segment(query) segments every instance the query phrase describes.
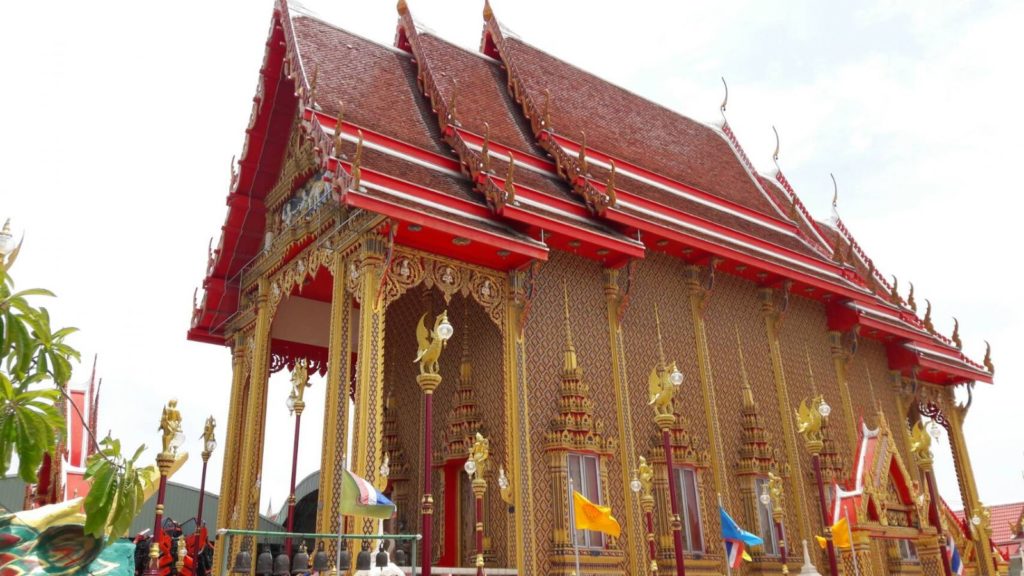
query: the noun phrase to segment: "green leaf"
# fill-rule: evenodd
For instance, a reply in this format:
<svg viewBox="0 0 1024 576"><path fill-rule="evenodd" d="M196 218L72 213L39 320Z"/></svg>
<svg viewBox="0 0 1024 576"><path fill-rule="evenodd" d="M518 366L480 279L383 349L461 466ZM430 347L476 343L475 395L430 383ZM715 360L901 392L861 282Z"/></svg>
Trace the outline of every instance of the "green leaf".
<svg viewBox="0 0 1024 576"><path fill-rule="evenodd" d="M105 464L97 474L94 479L84 503L86 518L85 530L87 534L102 536L112 507L113 487L118 479L115 467L108 462L104 461Z"/></svg>

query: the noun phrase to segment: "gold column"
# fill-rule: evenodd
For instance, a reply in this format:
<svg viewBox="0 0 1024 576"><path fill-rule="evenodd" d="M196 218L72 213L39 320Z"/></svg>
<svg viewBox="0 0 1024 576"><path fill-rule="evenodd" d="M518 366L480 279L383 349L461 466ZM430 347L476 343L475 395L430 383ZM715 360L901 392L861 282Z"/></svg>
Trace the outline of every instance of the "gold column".
<svg viewBox="0 0 1024 576"><path fill-rule="evenodd" d="M353 456L350 463L353 473L376 485L382 448L383 416L383 389L385 318L385 305L379 301L380 282L386 249L386 240L378 234L368 234L363 238L357 269L359 276L357 286L359 301L359 334L355 396ZM363 519L361 531L366 534L375 533L376 520Z"/></svg>
<svg viewBox="0 0 1024 576"><path fill-rule="evenodd" d="M346 274L345 259L342 254L337 253L331 266L333 278L329 336L328 369L326 385L320 484L317 524L317 532L325 534L338 532L340 528L338 517L338 498L343 464L348 456L346 452L347 444L351 349L351 298L346 289ZM330 558L335 557L336 539L331 539L324 544Z"/></svg>
<svg viewBox="0 0 1024 576"><path fill-rule="evenodd" d="M843 333L836 331L830 331L829 336L831 353L838 386L840 393L843 415L843 419L848 440L847 445L851 447L856 446L858 435L855 415L849 388L847 369L853 356L852 349L843 342Z"/></svg>
<svg viewBox="0 0 1024 576"><path fill-rule="evenodd" d="M526 352L523 325L525 311L532 296L532 272L516 271L510 274L510 286L504 334L505 338L506 388L509 400L509 419L512 440L508 452L511 457L511 484L514 495L515 535L515 551L516 567L521 573L538 575L539 571L536 543L536 530L533 508L533 485L531 433L526 365Z"/></svg>
<svg viewBox="0 0 1024 576"><path fill-rule="evenodd" d="M244 334L239 332L233 336L232 353L232 382L229 403L228 421L222 468L222 479L217 513L219 528L237 528L236 519L232 517L238 498L237 486L239 471L239 457L240 437L245 429L245 394L247 371L246 363L247 347ZM218 545L215 549L215 566L220 566L222 548ZM228 557L233 560L233 554ZM234 551L228 550L230 555Z"/></svg>
<svg viewBox="0 0 1024 576"><path fill-rule="evenodd" d="M239 495L239 513L245 529L255 530L258 526L258 512L260 500L266 409L266 399L269 374L270 340L270 331L272 320L272 311L269 301L269 281L262 277L258 282L258 292L256 301L257 313L246 407L244 450L240 456L241 472L241 479L235 489ZM251 538L244 538L242 548L250 548Z"/></svg>
<svg viewBox="0 0 1024 576"><path fill-rule="evenodd" d="M994 560L990 543L989 511L980 502L976 484L962 429L963 421L969 407L956 405L952 388L943 392L943 411L947 418L951 449L965 511L965 515L976 550L977 565L975 566L976 574L983 575L995 575ZM972 521L976 515L980 522L977 526Z"/></svg>
<svg viewBox="0 0 1024 576"><path fill-rule="evenodd" d="M634 428L631 415L628 378L626 372L625 355L620 317L622 299L618 282L619 270L606 269L604 291L606 297L612 368L612 380L614 386L618 419L619 455L622 473L623 494L628 495L631 491L630 464L637 462L633 432ZM644 540L640 513L633 498L625 497L625 536L622 548L626 550L636 550ZM645 563L640 554L628 554L633 574L645 574Z"/></svg>
<svg viewBox="0 0 1024 576"><path fill-rule="evenodd" d="M789 475L791 500L795 505L797 516L797 538L790 541L801 541L811 537L812 532L808 524L806 501L807 490L804 485L804 475L797 450L796 437L790 405L792 406L788 393L779 337L782 321L788 301L784 300L781 305L776 301L774 288L765 287L759 290L761 301L761 311L764 317L774 381L783 431L783 437L786 459L792 469ZM784 293L783 298L788 299L788 293Z"/></svg>
<svg viewBox="0 0 1024 576"><path fill-rule="evenodd" d="M686 282L694 331L699 373L703 393L705 418L708 438L711 443L711 460L715 490L717 494L726 495L722 459L720 434L718 422L714 388L704 317L704 309L713 278L715 262L712 262L707 269L708 278L703 280L700 276L703 266L686 266ZM708 542L717 542L717 539L709 538Z"/></svg>

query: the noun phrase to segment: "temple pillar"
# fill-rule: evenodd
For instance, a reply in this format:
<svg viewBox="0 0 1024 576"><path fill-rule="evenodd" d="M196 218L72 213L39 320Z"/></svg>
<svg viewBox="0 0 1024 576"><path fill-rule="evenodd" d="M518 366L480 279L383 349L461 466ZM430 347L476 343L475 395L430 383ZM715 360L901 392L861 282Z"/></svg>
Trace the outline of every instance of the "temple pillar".
<svg viewBox="0 0 1024 576"><path fill-rule="evenodd" d="M703 395L707 437L711 443L710 450L714 487L717 494L725 494L723 456L721 449L721 437L718 427L718 415L715 398L715 393L704 316L705 305L713 283L715 262L712 262L707 268L707 278L701 278L701 272L706 268L694 265L686 267L686 283L693 324L699 375ZM708 538L709 544L717 540Z"/></svg>
<svg viewBox="0 0 1024 576"><path fill-rule="evenodd" d="M363 237L358 260L351 265L350 274L354 274L355 288L354 292L359 303L359 332L355 386L354 435L351 468L354 474L376 486L382 457L383 417L383 386L384 368L385 306L380 297L381 284L387 240L374 232ZM358 519L354 531L366 534L376 533L376 521L372 519ZM429 555L429 549L422 552ZM353 551L352 558L357 557Z"/></svg>
<svg viewBox="0 0 1024 576"><path fill-rule="evenodd" d="M990 543L989 511L983 507L980 501L962 427L969 405L959 406L955 402L952 388L943 392L943 411L948 421L947 429L965 513L965 518L970 529L976 552L975 574L996 576L996 572L992 550ZM976 515L980 523L975 525L972 520Z"/></svg>
<svg viewBox="0 0 1024 576"><path fill-rule="evenodd" d="M341 528L338 509L343 467L347 457L348 416L351 366L351 339L352 299L346 288L346 260L341 252L335 254L331 269L333 279L328 348L328 368L325 390L322 452L320 470L320 485L316 531L323 534L338 533ZM335 558L336 539L330 539L324 544L330 558Z"/></svg>
<svg viewBox="0 0 1024 576"><path fill-rule="evenodd" d="M626 550L637 550L645 540L645 536L638 503L631 494L632 467L638 462L630 404L629 390L621 325L622 297L618 282L619 269L606 269L604 290L606 298L611 356L612 377L615 393L618 417L617 422L618 436L621 440L619 444L619 455L622 473L622 489L625 496L625 524L623 532L624 540L622 548ZM641 554L628 554L631 574L642 575L646 573L646 564Z"/></svg>
<svg viewBox="0 0 1024 576"><path fill-rule="evenodd" d="M532 271L515 271L510 274L510 287L505 318L507 323L504 328L507 403L510 442L508 449L511 464L510 479L514 502L515 544L515 566L521 574L540 574L536 546L536 528L533 509L533 483L528 392L524 330L525 316L533 296Z"/></svg>
<svg viewBox="0 0 1024 576"><path fill-rule="evenodd" d="M236 528L237 517L234 511L238 501L236 487L238 483L241 440L245 426L244 420L246 389L248 373L246 336L238 331L233 337L232 350L232 381L229 399L228 422L224 444L221 485L218 506L218 528ZM221 554L228 553L228 559L233 558L233 550L223 551L221 546L216 546L213 566L220 566ZM237 540L232 548L237 549Z"/></svg>
<svg viewBox="0 0 1024 576"><path fill-rule="evenodd" d="M840 394L844 427L848 440L847 446L856 446L858 437L857 424L849 388L847 371L856 346L844 342L844 333L836 331L829 331L829 337L831 354L837 382ZM847 333L856 339L856 333L852 331Z"/></svg>
<svg viewBox="0 0 1024 576"><path fill-rule="evenodd" d="M270 282L262 277L258 282L256 305L257 313L253 343L250 350L251 362L245 412L244 447L240 456L240 480L234 489L238 494L238 507L242 529L256 530L258 525L266 413L266 401L269 373L270 343L270 332L273 315L273 309L269 300ZM251 548L252 538L244 538L242 546L255 556L255 550Z"/></svg>
<svg viewBox="0 0 1024 576"><path fill-rule="evenodd" d="M797 450L796 433L793 422L793 409L788 392L779 336L785 312L788 305L788 287L784 286L781 291L781 302L776 297L776 290L769 287L761 288L759 292L761 299L760 309L765 320L765 326L780 418L783 431L783 443L787 461L792 469L788 478L789 482L788 491L797 514L796 537L788 540L796 542L810 539L814 534L809 526L806 499L808 492L804 485L804 474Z"/></svg>

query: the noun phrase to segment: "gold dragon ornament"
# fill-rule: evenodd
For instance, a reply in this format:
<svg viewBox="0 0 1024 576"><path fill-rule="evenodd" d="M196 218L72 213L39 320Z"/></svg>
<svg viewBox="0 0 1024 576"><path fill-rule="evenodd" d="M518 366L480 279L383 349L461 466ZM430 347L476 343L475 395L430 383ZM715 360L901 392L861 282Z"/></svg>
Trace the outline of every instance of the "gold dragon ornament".
<svg viewBox="0 0 1024 576"><path fill-rule="evenodd" d="M438 360L450 335L451 326L448 321L446 310L437 316L432 330L428 330L425 322L427 313L422 314L416 333L418 345L418 352L414 361L419 363L421 375L438 375L439 368ZM443 329L442 325L447 326L448 333Z"/></svg>

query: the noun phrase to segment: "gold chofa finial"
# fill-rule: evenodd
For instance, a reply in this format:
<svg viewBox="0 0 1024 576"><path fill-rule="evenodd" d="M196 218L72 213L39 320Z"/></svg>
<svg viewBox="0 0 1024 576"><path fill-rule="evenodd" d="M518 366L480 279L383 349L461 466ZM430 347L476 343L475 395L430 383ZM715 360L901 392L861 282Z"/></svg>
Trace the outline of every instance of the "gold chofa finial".
<svg viewBox="0 0 1024 576"><path fill-rule="evenodd" d="M959 332L959 322L957 318L953 316L954 323L954 327L951 339L956 347L958 349L962 349L962 343Z"/></svg>
<svg viewBox="0 0 1024 576"><path fill-rule="evenodd" d="M932 306L929 299L925 298L926 305L926 309L925 316L923 320L923 324L926 330L931 333L934 333L934 328L932 320Z"/></svg>
<svg viewBox="0 0 1024 576"><path fill-rule="evenodd" d="M984 357L983 364L989 371L992 374L994 374L994 365L992 361L991 350L991 346L989 342L985 340L986 348L986 352Z"/></svg>
<svg viewBox="0 0 1024 576"><path fill-rule="evenodd" d="M585 176L588 170L586 152L586 134L584 130L581 134L581 141L579 150L578 155L578 161L581 172Z"/></svg>
<svg viewBox="0 0 1024 576"><path fill-rule="evenodd" d="M914 290L914 286L912 282L908 282L909 286L909 292L907 302L913 312L917 313L917 304L915 298Z"/></svg>
<svg viewBox="0 0 1024 576"><path fill-rule="evenodd" d="M487 174L490 170L489 147L490 127L488 122L484 122L484 131L483 140L481 146L481 154L482 158L481 163L483 171Z"/></svg>
<svg viewBox="0 0 1024 576"><path fill-rule="evenodd" d="M550 128L551 124L550 113L550 103L551 95L549 89L544 89L544 101L542 115L542 127L546 129Z"/></svg>
<svg viewBox="0 0 1024 576"><path fill-rule="evenodd" d="M495 16L488 0L485 0L485 3L483 11L483 17L485 22L490 20Z"/></svg>
<svg viewBox="0 0 1024 576"><path fill-rule="evenodd" d="M360 168L363 145L363 134L362 130L358 130L356 148L351 166L351 176L353 181L352 188L357 191L360 189L361 173L361 166Z"/></svg>
<svg viewBox="0 0 1024 576"><path fill-rule="evenodd" d="M724 77L724 75L721 79L723 84L724 90L724 95L723 100L720 106L720 110L723 115L725 114L727 106L729 93L728 92L728 86Z"/></svg>
<svg viewBox="0 0 1024 576"><path fill-rule="evenodd" d="M778 132L774 125L772 127L775 137L776 145L773 154L773 160L777 163L779 157L780 149L780 141Z"/></svg>
<svg viewBox="0 0 1024 576"><path fill-rule="evenodd" d="M399 0L397 4L397 12L401 15L407 14L409 10L406 0Z"/></svg>
<svg viewBox="0 0 1024 576"><path fill-rule="evenodd" d="M510 150L508 153L509 157L509 161L504 185L504 189L506 194L505 201L506 204L513 203L515 199L514 172L515 164L514 155Z"/></svg>
<svg viewBox="0 0 1024 576"><path fill-rule="evenodd" d="M833 173L830 173L830 176L833 182L834 192L832 203L832 208L835 212L837 208L838 196L838 187L837 182Z"/></svg>

